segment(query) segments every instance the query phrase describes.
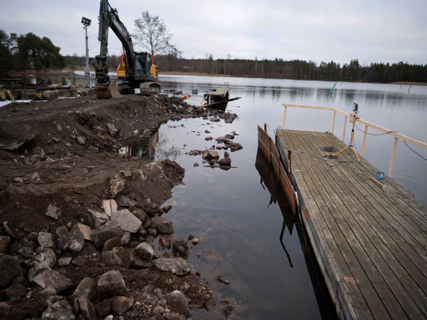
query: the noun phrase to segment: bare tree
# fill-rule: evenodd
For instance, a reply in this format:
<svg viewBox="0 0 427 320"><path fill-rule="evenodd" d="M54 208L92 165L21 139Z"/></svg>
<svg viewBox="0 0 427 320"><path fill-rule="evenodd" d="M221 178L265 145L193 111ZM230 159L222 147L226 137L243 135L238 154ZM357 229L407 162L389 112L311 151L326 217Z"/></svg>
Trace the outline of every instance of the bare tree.
<svg viewBox="0 0 427 320"><path fill-rule="evenodd" d="M144 11L146 12L142 12L142 16L134 21L135 28L131 36L137 41L135 42L151 52L152 55L154 56L162 54L170 54L176 57L182 56L182 52L177 49L176 45L170 44L173 34L169 33L168 29L162 20L160 20L158 16L151 16L148 11Z"/></svg>

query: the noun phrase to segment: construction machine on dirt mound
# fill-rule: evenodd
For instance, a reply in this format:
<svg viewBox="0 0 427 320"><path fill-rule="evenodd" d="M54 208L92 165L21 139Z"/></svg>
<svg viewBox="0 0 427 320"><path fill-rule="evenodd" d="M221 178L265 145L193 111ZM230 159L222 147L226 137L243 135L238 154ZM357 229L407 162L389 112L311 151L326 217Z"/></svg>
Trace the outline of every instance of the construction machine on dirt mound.
<svg viewBox="0 0 427 320"><path fill-rule="evenodd" d="M160 84L158 84L158 75L156 66L154 64L153 56L147 52L135 52L133 46L131 36L125 26L120 20L116 9L111 8L107 0L101 0L100 5L98 41L100 41L100 54L95 57L96 61L94 65L96 72L96 80L95 91L97 98L103 99L114 98L119 98L123 94L130 94L134 93L135 88L140 88L140 93L144 95L155 95L160 93ZM112 80L108 74L107 58L108 50L108 31L110 27L121 42L123 46L125 54L124 58L117 68L117 80Z"/></svg>

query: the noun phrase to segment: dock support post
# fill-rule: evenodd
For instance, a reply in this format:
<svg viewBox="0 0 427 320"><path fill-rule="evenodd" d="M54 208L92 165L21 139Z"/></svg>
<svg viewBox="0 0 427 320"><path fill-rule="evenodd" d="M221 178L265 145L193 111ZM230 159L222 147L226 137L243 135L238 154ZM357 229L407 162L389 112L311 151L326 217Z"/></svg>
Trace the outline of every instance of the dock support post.
<svg viewBox="0 0 427 320"><path fill-rule="evenodd" d="M364 134L363 143L361 153L362 157L364 154L364 152L366 140L367 135L368 127L369 126L365 125L365 129Z"/></svg>
<svg viewBox="0 0 427 320"><path fill-rule="evenodd" d="M389 170L388 175L391 179L393 170L395 158L397 148L398 140L400 139L396 138L394 140L394 144L391 158Z"/></svg>
<svg viewBox="0 0 427 320"><path fill-rule="evenodd" d="M283 131L285 128L286 117L287 111L287 106L285 106L284 111L284 116L282 126Z"/></svg>
<svg viewBox="0 0 427 320"><path fill-rule="evenodd" d="M293 183L291 173L291 163L292 163L291 159L291 155L292 153L290 149L288 151L288 177L291 184L293 187Z"/></svg>
<svg viewBox="0 0 427 320"><path fill-rule="evenodd" d="M342 140L344 143L345 137L345 133L347 121L347 116L345 116L345 120L343 132L343 136Z"/></svg>
<svg viewBox="0 0 427 320"><path fill-rule="evenodd" d="M335 121L336 117L336 111L334 111L334 115L332 129L332 134L334 134Z"/></svg>

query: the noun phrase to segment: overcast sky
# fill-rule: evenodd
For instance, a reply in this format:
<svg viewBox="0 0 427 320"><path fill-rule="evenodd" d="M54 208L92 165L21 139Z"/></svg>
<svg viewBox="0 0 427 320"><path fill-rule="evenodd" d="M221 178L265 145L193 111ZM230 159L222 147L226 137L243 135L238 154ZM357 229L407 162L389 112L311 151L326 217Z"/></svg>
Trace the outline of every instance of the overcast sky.
<svg viewBox="0 0 427 320"><path fill-rule="evenodd" d="M149 10L151 15L158 15L173 34L172 43L176 44L186 58L205 58L206 53L213 54L214 58L226 58L229 53L232 58L263 59L281 58L285 60L298 59L318 62L334 60L342 65L357 57L360 63L405 61L414 64L427 64L427 0L360 0L356 1L342 0L338 1L310 0L287 1L283 0L246 0L208 1L186 0L174 1L110 0L111 6L117 8L121 19L131 33L134 28L134 20L139 17L143 11ZM41 37L45 36L51 39L55 45L59 46L63 55L76 53L80 55L84 54L84 32L81 22L82 15L93 21L88 30L90 56L100 53L97 39L99 6L99 0L37 0L0 0L0 28L9 33L14 32L20 34L32 32ZM118 54L121 49L121 44L111 32L108 52ZM136 46L136 51L143 51L141 47Z"/></svg>

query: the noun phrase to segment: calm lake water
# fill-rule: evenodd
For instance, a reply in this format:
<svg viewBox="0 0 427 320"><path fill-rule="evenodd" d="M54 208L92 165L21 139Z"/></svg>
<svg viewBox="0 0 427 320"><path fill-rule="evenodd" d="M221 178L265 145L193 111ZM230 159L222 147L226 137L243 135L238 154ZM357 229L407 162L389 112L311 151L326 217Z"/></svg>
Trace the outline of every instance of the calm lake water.
<svg viewBox="0 0 427 320"><path fill-rule="evenodd" d="M269 134L283 123L283 103L332 107L351 113L353 102L359 103L359 116L365 120L427 143L427 86L410 86L352 83L338 83L330 98L329 91L335 82L161 75L162 89L182 91L186 94L198 91L187 101L191 104L199 105L205 91L228 82L231 97L242 97L239 101L230 102L226 110L239 114L233 124L215 123L200 119L190 119L162 124L150 139L139 140L130 146L132 154L158 160L169 158L176 161L186 169L184 184L174 188L172 198L164 204L174 206L165 217L173 221L175 235L186 238L190 234L203 238L200 244L194 247L188 259L194 270L207 280L218 301L227 300L236 308L229 318L234 319L328 319L336 315L303 228L290 213L274 175L257 147L257 125L269 124ZM397 149L393 178L423 201L427 203L427 162L412 152L401 140ZM239 133L233 140L243 145L243 149L230 154L232 165L238 167L227 171L203 167L202 157L185 155L192 149L205 149L215 145L214 141L204 141L206 136L219 137L232 131ZM327 111L288 108L286 128L324 132L332 129L333 112ZM393 145L393 136L368 136L364 156L379 169L387 173ZM223 319L223 314L208 313L201 310L191 312L194 319ZM345 117L337 115L334 133L341 138ZM356 129L355 136L356 150L360 153L364 134ZM217 274L230 281L229 285L216 281ZM348 123L345 142L349 144L351 129ZM415 150L427 159L427 152L411 145Z"/></svg>

